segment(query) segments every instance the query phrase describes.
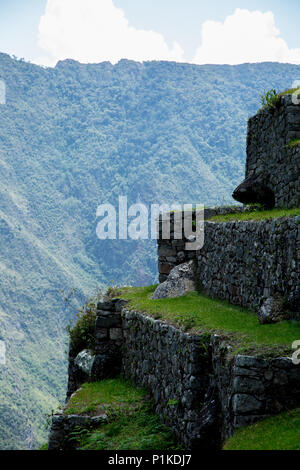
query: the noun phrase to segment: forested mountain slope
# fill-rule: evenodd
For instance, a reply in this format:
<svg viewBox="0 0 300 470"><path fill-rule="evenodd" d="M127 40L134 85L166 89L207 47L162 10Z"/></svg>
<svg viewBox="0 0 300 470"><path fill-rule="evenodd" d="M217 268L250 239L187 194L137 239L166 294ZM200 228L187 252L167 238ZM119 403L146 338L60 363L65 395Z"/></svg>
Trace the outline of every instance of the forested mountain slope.
<svg viewBox="0 0 300 470"><path fill-rule="evenodd" d="M108 202L117 206L119 195L128 196L128 203L203 203L207 205L231 203L231 193L244 176L246 119L257 111L261 94L270 88L287 89L300 75L300 67L274 63L234 66L199 66L166 62L137 63L124 60L113 66L109 63L83 65L70 60L58 63L54 69L46 69L0 54L0 79L6 81L7 103L0 106L0 339L6 342L8 363L0 368L0 448L29 448L40 443L43 435L45 416L64 397L66 376L66 324L74 313L74 307L65 307L60 290L78 289L74 301L77 305L98 286L110 283L145 285L156 281L156 249L154 241L100 241L96 236L96 210L99 203Z"/></svg>

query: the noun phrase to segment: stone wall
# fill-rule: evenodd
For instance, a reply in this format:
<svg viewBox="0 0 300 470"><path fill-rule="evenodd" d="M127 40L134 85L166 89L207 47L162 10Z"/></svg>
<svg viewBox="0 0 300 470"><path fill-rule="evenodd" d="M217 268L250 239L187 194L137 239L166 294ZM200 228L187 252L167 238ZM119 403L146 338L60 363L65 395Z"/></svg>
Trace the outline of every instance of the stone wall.
<svg viewBox="0 0 300 470"><path fill-rule="evenodd" d="M155 403L156 412L166 424L170 426L179 440L188 448L203 448L204 444L210 448L216 448L216 441L221 441L215 423L217 416L217 407L211 406L209 420L203 420L203 404L212 398L206 394L210 391L210 377L212 370L209 349L209 337L203 336L188 335L177 329L160 321L144 316L137 312L125 311L123 317L124 339L122 369L125 377L133 379L139 385L144 386L150 391Z"/></svg>
<svg viewBox="0 0 300 470"><path fill-rule="evenodd" d="M300 405L300 367L293 364L290 358L281 358L265 359L260 357L240 355L233 355L227 340L218 335L190 335L159 320L155 320L137 312L129 312L125 307L123 314L124 340L122 369L125 376L146 387L154 398L157 414L161 416L162 420L172 428L179 439L187 448L195 449L208 448L217 448L240 427L251 424L259 420L296 407Z"/></svg>
<svg viewBox="0 0 300 470"><path fill-rule="evenodd" d="M213 297L228 301L234 304L256 311L266 299L276 294L280 295L288 308L292 318L299 319L300 285L300 216L257 221L237 221L222 223L206 221L205 228L204 247L199 251L185 251L186 239L176 241L172 237L173 232L171 224L171 240L158 239L158 267L160 274L160 282L165 281L168 272L175 266L192 258L196 261L196 279L198 287Z"/></svg>
<svg viewBox="0 0 300 470"><path fill-rule="evenodd" d="M86 350L79 352L74 350L70 344L68 363L68 380L67 399L85 382L92 380L96 377L98 381L104 378L113 377L121 373L121 349L123 342L123 332L121 314L122 307L126 302L120 299L107 302L98 303L94 335L95 339L95 349L92 353Z"/></svg>
<svg viewBox="0 0 300 470"><path fill-rule="evenodd" d="M218 449L226 439L232 435L236 429L285 410L300 406L300 366L294 365L289 357L267 359L260 357L233 354L227 339L213 334L190 335L160 320L156 320L136 311L130 311L123 302L117 299L111 302L99 304L95 333L97 343L90 374L85 380L93 381L115 376L122 372L125 377L133 380L137 385L146 387L154 401L156 412L164 423L168 425L186 449ZM53 450L61 449L66 450L72 447L69 438L74 426L99 426L105 417L91 418L83 416L57 414L53 418L48 447ZM79 382L83 378L79 373Z"/></svg>
<svg viewBox="0 0 300 470"><path fill-rule="evenodd" d="M205 240L204 247L197 254L197 278L199 283L209 295L255 310L269 297L276 293L281 295L293 313L293 304L295 299L299 301L300 279L300 217L256 221L241 221L222 223L207 222L205 226Z"/></svg>
<svg viewBox="0 0 300 470"><path fill-rule="evenodd" d="M274 193L276 207L300 207L300 144L290 149L289 145L292 140L300 139L300 105L293 105L291 95L281 98L279 105L274 108L267 108L260 112L249 120L248 125L247 150L246 173L246 181L250 178L252 187L260 184L264 187L269 189ZM235 190L237 195L236 199L242 202L246 202L239 198L239 191ZM256 199L248 202L258 202ZM244 184L244 190L247 188Z"/></svg>
<svg viewBox="0 0 300 470"><path fill-rule="evenodd" d="M181 219L181 239L174 239L174 213L170 212L169 216L166 214L161 215L158 222L159 226L158 251L158 260L159 282L164 282L167 278L171 270L176 266L187 261L196 259L196 251L186 251L186 244L190 241L184 236L183 212ZM204 210L204 218L208 219L216 215L222 215L232 213L236 213L246 211L242 206L228 206L230 207L214 208L208 208ZM170 220L170 237L163 239L162 236L164 224L169 224ZM192 215L192 219L195 220L195 216L193 211Z"/></svg>

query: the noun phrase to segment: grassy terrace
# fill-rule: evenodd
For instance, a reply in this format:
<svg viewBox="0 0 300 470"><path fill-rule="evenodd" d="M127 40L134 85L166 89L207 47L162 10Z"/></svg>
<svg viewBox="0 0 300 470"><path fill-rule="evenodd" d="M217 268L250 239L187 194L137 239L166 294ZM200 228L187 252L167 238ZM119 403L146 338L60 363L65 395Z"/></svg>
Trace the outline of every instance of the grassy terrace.
<svg viewBox="0 0 300 470"><path fill-rule="evenodd" d="M257 423L251 426L238 430L233 437L228 440L224 446L224 450L300 450L300 409L295 409Z"/></svg>
<svg viewBox="0 0 300 470"><path fill-rule="evenodd" d="M136 387L132 383L121 378L115 379L108 379L98 382L84 384L70 400L65 411L68 414L98 415L104 412L108 417L108 422L103 424L96 429L74 432L72 437L78 441L79 450L177 450L182 448L175 442L170 430L159 422L158 417L152 412L152 405L145 390Z"/></svg>
<svg viewBox="0 0 300 470"><path fill-rule="evenodd" d="M290 209L284 209L277 208L270 210L257 210L245 212L220 215L215 216L208 220L218 222L222 222L250 220L258 221L261 220L268 220L276 218L291 217L300 216L300 208Z"/></svg>
<svg viewBox="0 0 300 470"><path fill-rule="evenodd" d="M163 320L170 324L195 334L206 333L218 333L226 337L233 348L233 352L254 352L261 355L270 356L281 354L292 354L291 346L294 341L300 339L300 322L285 322L269 325L260 325L256 315L251 312L223 301L211 299L207 296L193 292L183 297L172 299L151 300L150 298L156 286L138 288L122 288L121 297L130 300L129 308L145 313L153 318Z"/></svg>

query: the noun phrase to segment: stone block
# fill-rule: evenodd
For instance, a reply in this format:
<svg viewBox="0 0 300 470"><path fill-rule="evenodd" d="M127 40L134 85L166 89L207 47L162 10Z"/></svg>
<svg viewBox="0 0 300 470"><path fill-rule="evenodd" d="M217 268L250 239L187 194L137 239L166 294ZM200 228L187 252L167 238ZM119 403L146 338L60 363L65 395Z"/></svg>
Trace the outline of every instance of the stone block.
<svg viewBox="0 0 300 470"><path fill-rule="evenodd" d="M114 313L106 312L106 314L101 313L101 314L97 316L96 320L96 324L95 326L96 330L100 329L109 328L120 327L122 323L121 317L121 313Z"/></svg>
<svg viewBox="0 0 300 470"><path fill-rule="evenodd" d="M110 328L109 332L109 336L111 340L120 340L124 337L123 336L122 328Z"/></svg>
<svg viewBox="0 0 300 470"><path fill-rule="evenodd" d="M251 395L245 394L235 394L232 401L233 411L235 415L258 414L262 411L264 407L264 403Z"/></svg>

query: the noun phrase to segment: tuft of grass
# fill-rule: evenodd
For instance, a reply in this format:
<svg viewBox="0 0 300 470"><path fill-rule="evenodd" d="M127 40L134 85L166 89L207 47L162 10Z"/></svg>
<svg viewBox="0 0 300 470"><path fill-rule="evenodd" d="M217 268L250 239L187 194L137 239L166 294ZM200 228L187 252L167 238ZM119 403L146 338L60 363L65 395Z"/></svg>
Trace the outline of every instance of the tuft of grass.
<svg viewBox="0 0 300 470"><path fill-rule="evenodd" d="M260 209L252 211L248 211L237 213L233 213L222 215L218 215L211 218L210 221L219 222L242 221L252 220L254 221L267 220L276 218L293 217L300 215L300 208L289 209L279 208L276 208L268 210L262 210Z"/></svg>
<svg viewBox="0 0 300 470"><path fill-rule="evenodd" d="M181 450L181 446L177 444L169 428L162 424L154 413L152 402L147 399L147 392L143 389L138 388L129 381L119 378L115 378L93 383L86 383L68 402L66 413L75 412L85 413L87 409L93 408L100 410L105 408L109 420L95 429L77 429L72 434L72 440L76 441L78 450Z"/></svg>
<svg viewBox="0 0 300 470"><path fill-rule="evenodd" d="M280 354L292 353L291 346L294 341L300 338L300 322L287 321L275 324L261 325L258 321L256 314L240 307L232 305L227 302L213 299L205 295L194 292L178 298L154 300L150 298L157 286L147 286L149 287L122 288L122 297L129 300L128 308L145 313L154 318L158 313L164 321L182 329L187 325L191 327L190 332L194 334L215 333L225 336L233 347L232 352L253 352L257 354L274 356Z"/></svg>
<svg viewBox="0 0 300 470"><path fill-rule="evenodd" d="M300 95L300 88L292 88L294 89L289 89L279 93L274 89L269 90L262 95L261 98L261 106L262 104L261 110L271 108L276 108L280 102L281 97L282 97L293 94L298 91Z"/></svg>
<svg viewBox="0 0 300 470"><path fill-rule="evenodd" d="M276 107L280 100L280 96L279 95L274 88L270 90L268 90L265 94L261 96L261 101L262 109L268 108L272 108Z"/></svg>
<svg viewBox="0 0 300 470"><path fill-rule="evenodd" d="M239 429L225 444L223 448L225 450L300 450L300 408L286 412L271 418L266 419L251 426Z"/></svg>
<svg viewBox="0 0 300 470"><path fill-rule="evenodd" d="M88 349L93 352L95 347L95 339L94 332L97 309L97 304L99 300L107 301L120 295L120 290L118 286L113 284L113 280L107 289L103 294L102 289L98 289L97 294L78 310L76 317L76 322L72 327L70 324L66 327L70 338L70 355L76 356L81 351L84 349Z"/></svg>
<svg viewBox="0 0 300 470"><path fill-rule="evenodd" d="M293 139L295 140L291 140L288 145L289 148L293 148L299 145L300 143L300 139Z"/></svg>
<svg viewBox="0 0 300 470"><path fill-rule="evenodd" d="M95 325L97 306L97 299L92 300L82 307L77 314L77 320L74 326L72 327L69 325L67 329L70 339L70 354L75 356L84 349L89 349L94 352L95 342L94 331Z"/></svg>

